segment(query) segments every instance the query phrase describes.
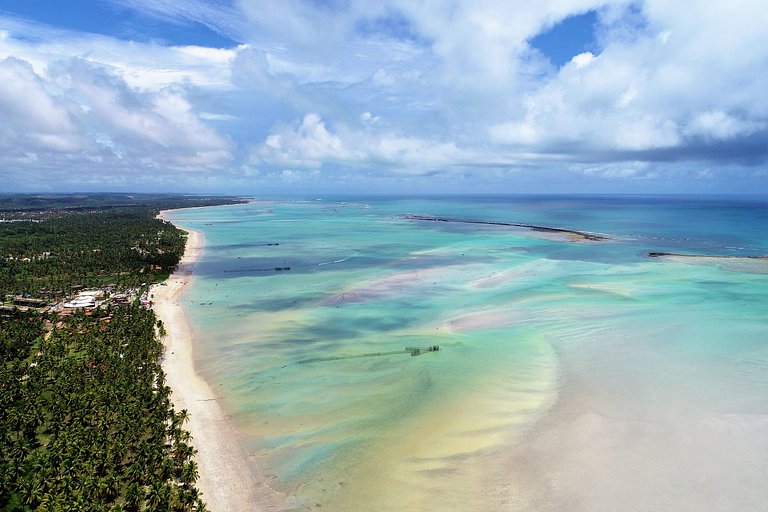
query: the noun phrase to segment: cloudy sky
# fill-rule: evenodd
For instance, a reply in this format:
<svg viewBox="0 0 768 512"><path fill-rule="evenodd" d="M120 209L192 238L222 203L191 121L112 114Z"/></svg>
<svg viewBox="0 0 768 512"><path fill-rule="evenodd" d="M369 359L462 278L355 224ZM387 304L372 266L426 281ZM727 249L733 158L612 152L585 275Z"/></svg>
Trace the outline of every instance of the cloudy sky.
<svg viewBox="0 0 768 512"><path fill-rule="evenodd" d="M768 187L768 22L764 0L623 1L563 0L0 0L0 191L167 191L249 193L614 193L767 193Z"/></svg>

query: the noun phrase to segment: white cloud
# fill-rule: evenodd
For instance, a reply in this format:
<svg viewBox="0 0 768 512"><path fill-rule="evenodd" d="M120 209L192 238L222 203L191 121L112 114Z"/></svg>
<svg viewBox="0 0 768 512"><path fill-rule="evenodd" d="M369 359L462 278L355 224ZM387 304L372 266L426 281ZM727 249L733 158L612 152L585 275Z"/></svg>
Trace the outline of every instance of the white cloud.
<svg viewBox="0 0 768 512"><path fill-rule="evenodd" d="M369 127L379 123L381 118L379 116L375 116L369 112L365 111L360 116L360 120L364 125Z"/></svg>
<svg viewBox="0 0 768 512"><path fill-rule="evenodd" d="M584 67L590 64L594 60L595 56L590 52L583 52L573 57L571 60L576 66L578 68L576 69Z"/></svg>
<svg viewBox="0 0 768 512"><path fill-rule="evenodd" d="M343 111L355 108L354 98L386 115L389 131L409 140L442 140L462 149L442 153L459 155L456 165L471 152L482 166L527 155L559 157L621 159L626 152L651 154L660 150L686 150L692 139L726 140L764 129L765 100L757 98L757 89L768 86L753 70L768 54L754 43L766 24L744 19L758 10L755 2L744 2L742 14L717 15L721 9L715 1L702 3L702 19L688 9L650 1L629 12L630 2L586 0L566 3L555 1L505 5L491 0L416 3L396 0L383 5L354 0L343 11L304 2L253 2L245 0L241 3L254 25L277 35L279 49L266 49L267 61L263 69L273 89L290 90L295 109L317 112L340 127L351 122ZM602 20L599 51L578 53L562 70L549 70L529 48L527 40L567 17L597 8ZM360 20L371 20L394 12L406 21L415 39L406 41L377 34L377 52L366 53L362 69L359 60L363 37L353 29ZM364 152L390 162L415 151L388 151L388 143L380 142L378 154L369 142ZM732 120L716 119L717 128L706 126L709 111L726 111ZM333 78L344 83L310 91L305 84ZM731 82L750 83L751 95ZM712 53L709 48L719 43L725 31L725 45ZM351 68L371 70L363 80ZM360 162L359 155L349 150L350 162ZM341 162L339 152L332 152L328 160ZM724 66L735 74L730 77L717 71ZM742 23L748 27L744 34L735 35ZM276 86L277 76L288 81ZM308 22L315 19L324 20L320 25Z"/></svg>
<svg viewBox="0 0 768 512"><path fill-rule="evenodd" d="M459 163L471 162L470 156L458 148L455 144L413 137L398 136L390 133L374 132L367 130L355 132L342 126L335 132L330 132L318 114L311 113L304 116L302 121L292 126L283 125L275 127L272 132L254 152L253 158L273 166L321 167L324 163L339 164L359 164L384 167L396 172L420 173L443 169Z"/></svg>
<svg viewBox="0 0 768 512"><path fill-rule="evenodd" d="M755 74L755 68L768 61L768 49L756 42L765 33L766 23L753 21L758 3L745 1L737 8L731 5L726 9L716 2L700 2L694 14L687 6L651 1L644 5L651 25L629 40L623 33L614 40L610 33L604 34L605 47L598 57L590 53L577 55L548 82L526 94L523 114L489 127L489 135L497 142L514 146L532 146L542 152L548 152L559 146L568 148L577 159L585 149L590 153L598 152L608 159L619 158L623 151L650 153L658 149L676 148L684 152L692 139L727 140L765 129L765 119L768 114L768 100L757 89L768 88L768 75Z"/></svg>
<svg viewBox="0 0 768 512"><path fill-rule="evenodd" d="M149 90L157 90L170 85L184 83L207 88L226 89L231 87L231 65L242 48L218 49L195 46L164 46L158 43L143 43L121 40L101 35L66 31L11 18L0 17L0 24L6 28L6 37L0 39L0 58L11 56L30 62L38 75L46 75L48 64L77 57L102 67L108 67L112 73L121 77L131 86Z"/></svg>
<svg viewBox="0 0 768 512"><path fill-rule="evenodd" d="M541 143L545 138L545 133L534 123L530 121L515 121L497 125L490 127L489 133L492 141L499 143L517 145L526 145L535 146Z"/></svg>
<svg viewBox="0 0 768 512"><path fill-rule="evenodd" d="M149 16L174 24L185 23L198 23L206 26L210 29L226 37L237 39L241 37L244 28L242 18L237 12L232 10L229 2L198 0L106 0L115 4L118 8L123 9L129 7Z"/></svg>
<svg viewBox="0 0 768 512"><path fill-rule="evenodd" d="M425 2L356 0L342 3L304 0L189 0L128 0L120 4L166 23L199 23L247 44L225 49L129 42L109 37L68 32L12 18L0 18L0 58L14 57L1 65L0 108L9 121L0 127L0 145L7 150L0 161L43 168L65 161L144 166L149 169L190 167L235 175L254 163L262 177L288 169L298 174L281 177L299 180L308 169L331 168L374 175L425 174L465 169L467 175L492 177L496 170L549 168L553 165L587 165L584 176L607 179L662 178L664 163L714 160L727 173L742 165L766 164L765 138L768 127L768 94L768 47L762 43L768 28L761 0L739 0L730 4L708 0L691 5L660 0L548 0L520 2L489 0L430 0ZM530 46L531 39L564 19L593 9L598 13L597 44L588 51L579 48L559 70ZM652 171L640 168L636 162L653 162Z"/></svg>
<svg viewBox="0 0 768 512"><path fill-rule="evenodd" d="M0 61L0 116L4 120L0 125L0 145L6 153L19 154L40 151L65 152L79 150L84 142L81 138L74 114L75 106L66 100L54 97L49 93L43 80L35 74L30 64L12 57Z"/></svg>
<svg viewBox="0 0 768 512"><path fill-rule="evenodd" d="M0 61L0 112L3 118L0 142L5 148L0 163L20 163L19 156L35 155L36 160L77 162L109 164L130 167L209 169L222 168L231 159L229 143L199 119L181 91L168 88L157 92L142 92L130 87L121 79L82 60L75 60L50 64L47 78L36 74L29 63L13 58Z"/></svg>
<svg viewBox="0 0 768 512"><path fill-rule="evenodd" d="M687 135L695 137L702 137L709 140L724 140L731 139L738 136L751 134L758 130L766 128L766 122L757 122L738 118L722 111L716 110L714 111L706 111L696 115L687 126L685 131Z"/></svg>
<svg viewBox="0 0 768 512"><path fill-rule="evenodd" d="M221 121L232 121L237 119L237 117L232 115L226 114L215 113L207 112L201 112L198 116L199 118L204 120Z"/></svg>
<svg viewBox="0 0 768 512"><path fill-rule="evenodd" d="M633 161L629 162L614 163L591 165L575 165L571 166L571 170L582 173L587 176L611 179L649 179L657 176L653 168L646 162Z"/></svg>
<svg viewBox="0 0 768 512"><path fill-rule="evenodd" d="M271 164L313 167L320 166L324 161L337 162L356 162L363 159L362 153L349 149L339 136L329 132L321 118L315 113L305 115L301 123L294 127L285 126L278 129L269 135L258 152L260 157Z"/></svg>

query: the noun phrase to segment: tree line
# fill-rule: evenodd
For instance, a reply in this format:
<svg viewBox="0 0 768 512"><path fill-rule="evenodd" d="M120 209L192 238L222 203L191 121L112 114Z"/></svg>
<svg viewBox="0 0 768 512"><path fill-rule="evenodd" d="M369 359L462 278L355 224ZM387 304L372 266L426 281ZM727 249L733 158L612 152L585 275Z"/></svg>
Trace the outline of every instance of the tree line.
<svg viewBox="0 0 768 512"><path fill-rule="evenodd" d="M0 212L3 218L0 224L0 294L25 294L44 298L66 294L73 285L92 287L113 283L125 288L165 279L183 253L186 234L167 222L156 218L159 211L165 209L240 203L245 199L208 196L85 194L81 195L0 195ZM45 208L44 199L50 204Z"/></svg>

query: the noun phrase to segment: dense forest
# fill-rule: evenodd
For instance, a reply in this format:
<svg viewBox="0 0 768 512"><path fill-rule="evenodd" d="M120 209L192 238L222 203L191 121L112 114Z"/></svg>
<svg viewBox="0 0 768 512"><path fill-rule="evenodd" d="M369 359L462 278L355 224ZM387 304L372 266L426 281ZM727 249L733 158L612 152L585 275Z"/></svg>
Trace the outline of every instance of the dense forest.
<svg viewBox="0 0 768 512"><path fill-rule="evenodd" d="M174 410L160 364L163 348L159 338L163 327L152 312L135 302L118 306L109 304L65 316L47 308L4 308L0 324L0 511L205 511L205 505L195 484L198 475L189 433L182 428L188 413ZM148 200L148 204L114 205L114 197L88 197L85 206L64 196L47 207L32 200L32 207L16 196L13 208L6 208L5 219L19 221L0 223L0 289L3 295L45 296L49 301L59 300L52 295L66 295L72 287L118 284L118 289L162 280L173 270L184 250L185 234L167 222L155 218L159 210L173 207L238 202L227 198L202 198L199 202L167 196Z"/></svg>
<svg viewBox="0 0 768 512"><path fill-rule="evenodd" d="M73 196L0 196L0 212L4 218L0 225L0 298L7 294L23 294L48 298L68 293L71 286L95 287L113 283L121 287L137 286L142 283L163 280L173 268L183 252L185 240L184 233L156 216L161 209L234 203L243 201L237 198L145 195L139 201L132 196L93 194ZM41 203L45 198L51 203L47 209Z"/></svg>
<svg viewBox="0 0 768 512"><path fill-rule="evenodd" d="M161 279L175 264L183 252L185 240L184 234L169 224L153 217L156 213L143 208L132 207L113 211L75 212L46 218L36 221L10 222L0 223L0 290L7 294L58 295L68 292L71 285L90 287L113 283L123 287L135 286L143 282Z"/></svg>

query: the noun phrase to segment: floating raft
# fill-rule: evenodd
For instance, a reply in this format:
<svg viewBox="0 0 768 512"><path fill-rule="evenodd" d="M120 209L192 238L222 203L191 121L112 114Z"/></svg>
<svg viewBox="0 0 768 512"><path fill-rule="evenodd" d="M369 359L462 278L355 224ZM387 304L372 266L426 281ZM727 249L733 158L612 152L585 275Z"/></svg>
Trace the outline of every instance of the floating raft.
<svg viewBox="0 0 768 512"><path fill-rule="evenodd" d="M297 364L306 364L320 362L336 361L350 359L374 357L394 355L405 354L409 354L412 356L416 356L430 352L436 352L440 350L439 345L434 345L426 347L407 347L403 350L384 352L379 352L351 355L320 358L316 358L298 361Z"/></svg>

